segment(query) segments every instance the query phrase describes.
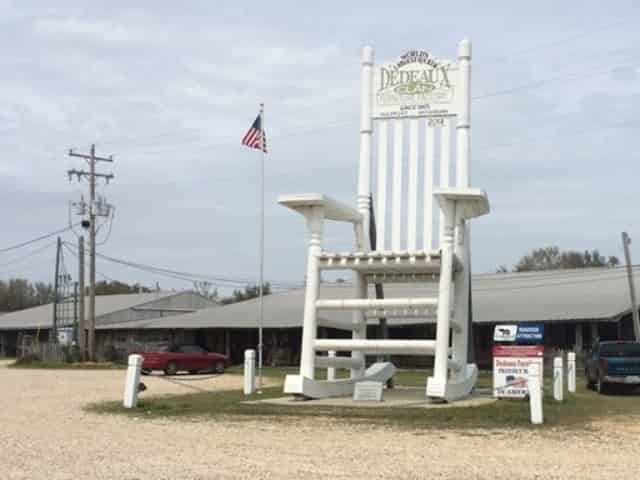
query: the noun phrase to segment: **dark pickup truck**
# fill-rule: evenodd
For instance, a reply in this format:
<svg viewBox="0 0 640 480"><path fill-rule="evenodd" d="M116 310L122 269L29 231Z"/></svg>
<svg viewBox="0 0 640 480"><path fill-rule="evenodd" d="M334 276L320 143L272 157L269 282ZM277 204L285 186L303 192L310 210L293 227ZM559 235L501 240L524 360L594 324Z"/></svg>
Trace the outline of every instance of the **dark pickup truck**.
<svg viewBox="0 0 640 480"><path fill-rule="evenodd" d="M596 344L590 353L586 361L585 371L588 388L594 388L600 393L605 393L610 384L621 384L640 387L640 342L622 341L607 341Z"/></svg>

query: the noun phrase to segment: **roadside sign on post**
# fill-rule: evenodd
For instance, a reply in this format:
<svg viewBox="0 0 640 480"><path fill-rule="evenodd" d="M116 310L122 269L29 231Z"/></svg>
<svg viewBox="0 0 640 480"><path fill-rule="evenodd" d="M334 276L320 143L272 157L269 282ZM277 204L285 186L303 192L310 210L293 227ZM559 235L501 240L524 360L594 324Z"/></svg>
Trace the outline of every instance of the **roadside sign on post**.
<svg viewBox="0 0 640 480"><path fill-rule="evenodd" d="M517 326L517 330L515 342L518 344L539 344L543 342L544 330L544 324L532 324L524 323Z"/></svg>
<svg viewBox="0 0 640 480"><path fill-rule="evenodd" d="M498 398L524 398L528 393L528 384L531 365L535 364L539 366L541 385L543 374L543 359L544 347L539 345L497 345L493 347L493 374L494 396Z"/></svg>
<svg viewBox="0 0 640 480"><path fill-rule="evenodd" d="M493 363L493 375L494 397L501 398L524 398L529 392L529 379L531 374L530 370L533 364L540 372L539 381L542 386L542 380L544 349L543 345L544 325L540 323L521 323L508 325L497 325L494 330Z"/></svg>
<svg viewBox="0 0 640 480"><path fill-rule="evenodd" d="M515 342L517 334L518 325L497 325L494 330L494 342Z"/></svg>

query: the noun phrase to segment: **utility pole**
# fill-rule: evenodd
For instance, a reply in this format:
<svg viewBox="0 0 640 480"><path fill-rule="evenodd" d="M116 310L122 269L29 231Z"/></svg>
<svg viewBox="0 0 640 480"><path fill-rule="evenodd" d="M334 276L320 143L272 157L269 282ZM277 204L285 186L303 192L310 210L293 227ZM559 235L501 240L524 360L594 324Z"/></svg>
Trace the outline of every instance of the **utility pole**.
<svg viewBox="0 0 640 480"><path fill-rule="evenodd" d="M85 265L84 246L84 237L80 236L78 240L78 246L79 282L79 330L78 341L81 357L84 362L86 359L86 336L85 313L85 288L84 269Z"/></svg>
<svg viewBox="0 0 640 480"><path fill-rule="evenodd" d="M635 340L640 342L640 321L638 311L638 305L637 303L634 282L633 270L629 246L631 240L629 236L626 232L622 232L622 239L626 263L630 293L631 307L633 325Z"/></svg>
<svg viewBox="0 0 640 480"><path fill-rule="evenodd" d="M61 243L61 238L59 237L57 238L56 261L55 266L54 289L53 316L53 320L52 331L51 336L49 340L50 343L58 343L58 305L60 300L59 291L59 284L60 276L59 269L60 265Z"/></svg>
<svg viewBox="0 0 640 480"><path fill-rule="evenodd" d="M78 328L79 330L78 321L78 283L77 280L74 284L74 314L73 329L74 327L73 334L73 341L77 347L78 343Z"/></svg>
<svg viewBox="0 0 640 480"><path fill-rule="evenodd" d="M96 216L106 216L101 210L101 205L96 202L95 195L96 178L104 178L107 183L114 178L113 174L96 173L96 162L113 162L113 157L100 157L95 155L95 145L91 144L90 154L82 154L69 151L69 156L74 157L81 158L87 161L89 165L89 172L73 169L68 171L70 181L73 175L77 176L78 180L83 177L88 178L90 199L89 204L89 217L88 226L83 220L82 224L83 228L89 228L90 235L89 240L90 267L89 278L90 283L89 294L89 314L88 337L88 356L90 361L95 360L95 273L96 253L95 248L96 226Z"/></svg>

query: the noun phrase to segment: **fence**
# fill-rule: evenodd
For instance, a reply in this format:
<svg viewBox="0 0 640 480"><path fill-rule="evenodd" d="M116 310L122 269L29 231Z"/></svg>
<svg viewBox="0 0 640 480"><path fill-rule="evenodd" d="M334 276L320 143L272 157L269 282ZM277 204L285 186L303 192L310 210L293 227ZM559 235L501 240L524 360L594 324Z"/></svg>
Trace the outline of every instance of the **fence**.
<svg viewBox="0 0 640 480"><path fill-rule="evenodd" d="M23 360L27 360L29 359L47 361L62 362L67 360L69 353L68 348L56 343L42 343L38 341L32 341L28 336L24 336L21 343L17 347L17 358Z"/></svg>

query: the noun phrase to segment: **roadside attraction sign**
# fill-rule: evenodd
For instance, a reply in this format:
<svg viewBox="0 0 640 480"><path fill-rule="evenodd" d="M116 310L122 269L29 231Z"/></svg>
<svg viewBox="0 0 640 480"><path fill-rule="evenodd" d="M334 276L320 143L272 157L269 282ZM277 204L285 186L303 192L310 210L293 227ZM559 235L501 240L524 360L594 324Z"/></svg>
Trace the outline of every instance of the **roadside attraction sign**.
<svg viewBox="0 0 640 480"><path fill-rule="evenodd" d="M458 109L455 92L459 68L456 62L436 58L429 52L422 50L410 50L400 56L396 62L374 66L373 97L373 118L382 119L388 118L433 117L432 121L441 121L441 117L455 115Z"/></svg>
<svg viewBox="0 0 640 480"><path fill-rule="evenodd" d="M544 347L541 345L497 345L493 347L493 374L494 396L500 398L504 397L509 398L524 398L528 393L528 386L529 372L531 365L538 364L540 369L540 375L542 380Z"/></svg>
<svg viewBox="0 0 640 480"><path fill-rule="evenodd" d="M543 324L523 323L510 325L497 325L494 330L493 363L493 395L498 398L524 398L528 393L528 382L531 365L538 364L542 383L544 351L543 343L544 329Z"/></svg>

